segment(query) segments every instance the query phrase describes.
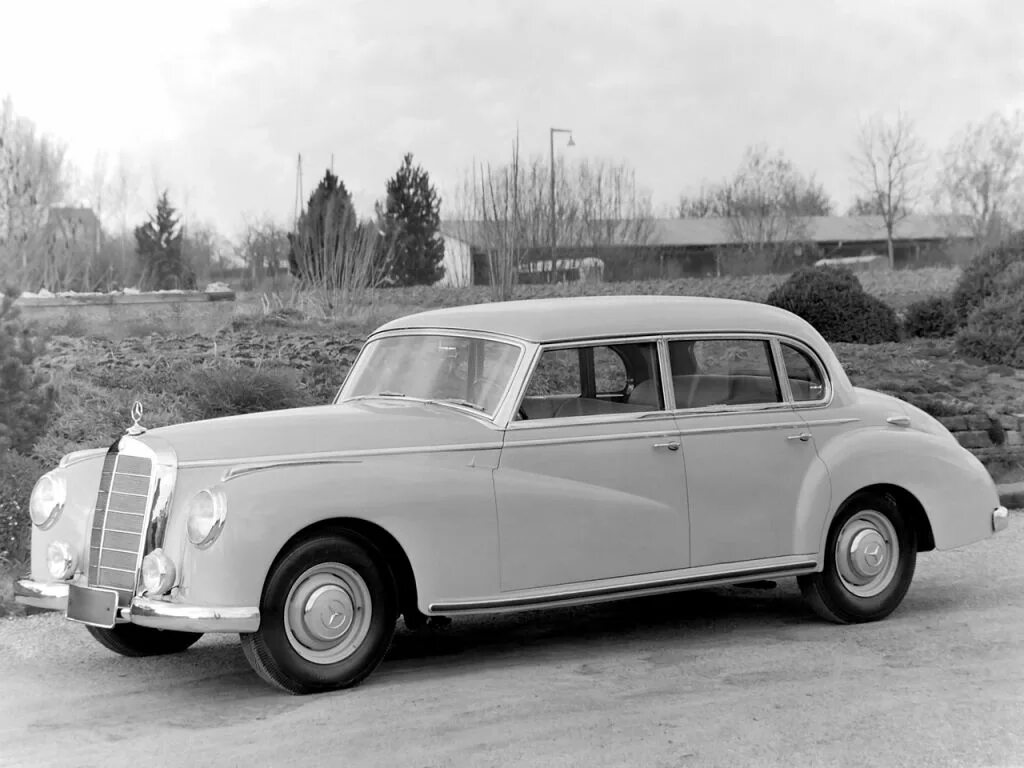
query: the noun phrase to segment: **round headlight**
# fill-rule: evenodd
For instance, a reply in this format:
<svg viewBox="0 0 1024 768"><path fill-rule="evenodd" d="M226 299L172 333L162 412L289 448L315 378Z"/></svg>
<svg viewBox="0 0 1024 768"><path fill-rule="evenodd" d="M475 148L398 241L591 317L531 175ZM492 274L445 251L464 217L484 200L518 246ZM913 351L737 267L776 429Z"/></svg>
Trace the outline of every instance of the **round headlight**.
<svg viewBox="0 0 1024 768"><path fill-rule="evenodd" d="M148 595L162 595L169 591L174 584L176 575L174 562L158 547L144 557L142 565L142 581Z"/></svg>
<svg viewBox="0 0 1024 768"><path fill-rule="evenodd" d="M220 486L209 489L204 489L193 496L188 505L187 524L187 535L192 544L198 548L203 549L211 545L219 535L225 523L227 508L226 496Z"/></svg>
<svg viewBox="0 0 1024 768"><path fill-rule="evenodd" d="M70 578L74 575L77 564L77 558L76 554L70 545L62 541L51 541L47 547L46 554L47 568L52 578L56 580L65 580Z"/></svg>
<svg viewBox="0 0 1024 768"><path fill-rule="evenodd" d="M44 530L49 528L55 523L63 509L66 499L66 485L62 474L55 471L46 474L39 478L34 487L30 497L29 510L32 521L35 525Z"/></svg>

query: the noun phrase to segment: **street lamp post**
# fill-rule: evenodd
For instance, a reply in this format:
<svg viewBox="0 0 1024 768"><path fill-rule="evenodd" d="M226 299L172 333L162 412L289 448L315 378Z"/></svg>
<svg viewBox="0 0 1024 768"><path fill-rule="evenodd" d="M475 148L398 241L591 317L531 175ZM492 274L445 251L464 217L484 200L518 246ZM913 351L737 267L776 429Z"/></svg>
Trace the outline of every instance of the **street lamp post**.
<svg viewBox="0 0 1024 768"><path fill-rule="evenodd" d="M550 269L549 278L556 270L555 254L557 233L556 228L555 170L554 157L554 133L569 133L569 138L567 146L571 147L575 145L573 140L572 129L551 128L549 135L550 143L550 206L551 210L550 233Z"/></svg>

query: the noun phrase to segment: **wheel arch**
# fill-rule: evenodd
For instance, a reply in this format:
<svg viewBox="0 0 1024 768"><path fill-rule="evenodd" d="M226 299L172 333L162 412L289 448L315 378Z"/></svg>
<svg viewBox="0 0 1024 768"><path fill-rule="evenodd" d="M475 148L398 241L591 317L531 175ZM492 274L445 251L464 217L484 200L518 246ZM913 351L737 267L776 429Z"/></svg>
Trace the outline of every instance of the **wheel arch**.
<svg viewBox="0 0 1024 768"><path fill-rule="evenodd" d="M890 483L878 483L861 487L844 498L837 508L836 515L840 513L852 499L859 495L868 493L875 494L887 495L893 498L899 508L908 512L915 531L918 552L926 552L935 549L935 543L931 523L924 507L915 495L904 487ZM825 533L826 538L832 523L831 519Z"/></svg>
<svg viewBox="0 0 1024 768"><path fill-rule="evenodd" d="M410 614L418 616L416 579L408 555L395 537L381 525L359 518L343 516L319 520L297 531L282 545L275 556L264 580L260 596L266 588L266 583L285 554L298 544L320 536L353 534L363 539L379 551L394 580L400 613L408 618Z"/></svg>

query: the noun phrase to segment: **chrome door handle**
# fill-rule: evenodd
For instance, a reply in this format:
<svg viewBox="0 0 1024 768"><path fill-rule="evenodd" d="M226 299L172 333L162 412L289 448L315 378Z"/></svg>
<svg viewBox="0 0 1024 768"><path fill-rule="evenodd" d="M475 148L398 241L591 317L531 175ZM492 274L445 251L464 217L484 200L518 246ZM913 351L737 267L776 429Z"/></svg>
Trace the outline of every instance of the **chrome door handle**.
<svg viewBox="0 0 1024 768"><path fill-rule="evenodd" d="M786 439L790 441L797 440L804 442L808 441L812 438L812 434L808 432L803 432L796 434L787 436Z"/></svg>
<svg viewBox="0 0 1024 768"><path fill-rule="evenodd" d="M673 441L666 442L656 443L652 446L656 449L664 448L673 451L677 451L680 446L679 442Z"/></svg>

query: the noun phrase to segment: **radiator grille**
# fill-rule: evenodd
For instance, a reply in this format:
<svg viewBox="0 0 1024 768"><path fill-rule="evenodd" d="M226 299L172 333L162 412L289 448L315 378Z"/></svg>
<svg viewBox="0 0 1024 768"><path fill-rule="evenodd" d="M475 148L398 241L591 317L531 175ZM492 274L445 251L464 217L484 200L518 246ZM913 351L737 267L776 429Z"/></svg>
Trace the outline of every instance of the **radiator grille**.
<svg viewBox="0 0 1024 768"><path fill-rule="evenodd" d="M116 589L120 594L122 604L128 604L135 591L139 558L143 545L152 463L150 459L111 451L104 460L91 533L88 581L90 585Z"/></svg>

